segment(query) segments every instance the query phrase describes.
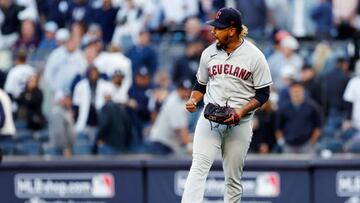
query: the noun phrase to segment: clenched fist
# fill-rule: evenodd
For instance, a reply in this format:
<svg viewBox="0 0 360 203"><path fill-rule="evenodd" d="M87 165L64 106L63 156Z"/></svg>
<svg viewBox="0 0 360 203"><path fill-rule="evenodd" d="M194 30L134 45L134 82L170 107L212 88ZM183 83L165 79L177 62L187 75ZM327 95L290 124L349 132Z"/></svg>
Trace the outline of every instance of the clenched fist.
<svg viewBox="0 0 360 203"><path fill-rule="evenodd" d="M197 108L197 106L196 108L197 102L194 100L196 99L190 98L186 103L186 109L190 112L195 112Z"/></svg>

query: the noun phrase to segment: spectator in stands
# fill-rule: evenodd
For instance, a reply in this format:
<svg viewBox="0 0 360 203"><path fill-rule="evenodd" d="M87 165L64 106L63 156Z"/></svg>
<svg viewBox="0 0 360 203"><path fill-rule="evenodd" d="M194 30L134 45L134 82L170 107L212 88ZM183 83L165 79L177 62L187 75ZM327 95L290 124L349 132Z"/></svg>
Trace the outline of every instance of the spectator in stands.
<svg viewBox="0 0 360 203"><path fill-rule="evenodd" d="M342 3L344 2L340 0L332 0L333 10L333 19L338 32L338 36L336 37L343 38L354 37L357 20L356 21L357 16L356 15L359 2L358 0L348 0L346 4Z"/></svg>
<svg viewBox="0 0 360 203"><path fill-rule="evenodd" d="M0 116L1 114L0 123L0 136L15 136L16 132L15 126L12 114L11 100L7 93L0 89Z"/></svg>
<svg viewBox="0 0 360 203"><path fill-rule="evenodd" d="M349 126L345 128L353 127L360 131L360 60L358 60L355 67L355 74L350 80L346 87L345 91L344 92L343 98L346 102L350 102L352 105L351 118L351 122L350 126L348 121L347 123L348 125Z"/></svg>
<svg viewBox="0 0 360 203"><path fill-rule="evenodd" d="M252 141L250 145L250 151L257 153L264 154L272 153L275 148L276 140L275 135L276 113L276 112L271 101L267 101L258 111L256 111L253 121L253 136Z"/></svg>
<svg viewBox="0 0 360 203"><path fill-rule="evenodd" d="M79 22L77 21L72 23L70 29L72 38L79 44L83 41L82 40L86 33L87 25L83 22Z"/></svg>
<svg viewBox="0 0 360 203"><path fill-rule="evenodd" d="M106 51L101 52L94 61L94 64L98 67L100 72L104 74L110 79L114 73L114 72L118 70L122 72L124 76L121 87L117 91L116 95L113 95L113 100L117 102L123 103L128 100L128 92L133 81L132 69L131 64L131 60L123 54L117 46L113 45L109 45Z"/></svg>
<svg viewBox="0 0 360 203"><path fill-rule="evenodd" d="M177 89L171 92L168 98L163 105L159 114L156 119L154 124L151 130L149 139L150 143L147 144L147 148L150 153L167 155L168 154L175 154L192 153L192 139L189 133L188 128L188 112L183 108L187 99L189 98L191 92L192 84L191 80L185 79L177 84Z"/></svg>
<svg viewBox="0 0 360 203"><path fill-rule="evenodd" d="M349 62L346 58L340 57L337 60L337 65L335 69L324 75L320 77L317 85L318 97L318 103L320 104L323 114L325 117L324 135L331 137L334 137L336 132L340 130L342 123L346 116L349 111L349 103L343 100L344 91L348 83L350 78L349 73Z"/></svg>
<svg viewBox="0 0 360 203"><path fill-rule="evenodd" d="M210 40L206 32L203 32L207 30L203 30L201 22L199 18L195 17L190 17L188 18L187 18L184 25L185 33L184 40L186 44L189 43L196 41L201 41L205 44L207 45L210 44L213 39L212 37Z"/></svg>
<svg viewBox="0 0 360 203"><path fill-rule="evenodd" d="M105 45L105 46L111 41L115 28L115 23L116 15L118 11L118 9L113 7L112 4L111 0L103 0L102 3L102 7L98 8L99 9L94 9L93 14L93 20L92 22L99 24L101 28L103 34L102 36L102 40Z"/></svg>
<svg viewBox="0 0 360 203"><path fill-rule="evenodd" d="M172 30L178 26L183 24L184 20L191 16L198 16L199 12L199 8L198 1L188 0L177 0L169 1L165 0L161 0L159 1L160 5L159 6L163 8L163 15L164 21L163 19L164 25L169 29L167 30Z"/></svg>
<svg viewBox="0 0 360 203"><path fill-rule="evenodd" d="M301 74L300 79L304 86L306 91L306 94L312 99L316 101L318 97L318 95L316 89L316 74L314 68L309 64L304 64L301 70Z"/></svg>
<svg viewBox="0 0 360 203"><path fill-rule="evenodd" d="M205 45L203 41L199 40L195 40L193 41L189 41L186 45L185 53L182 55L177 59L175 61L172 72L172 79L174 83L178 82L181 78L191 78L194 82L196 79L196 75L199 65L200 58L201 54L205 47Z"/></svg>
<svg viewBox="0 0 360 203"><path fill-rule="evenodd" d="M71 16L70 9L70 2L66 0L53 0L51 1L47 1L47 5L46 8L47 12L46 13L48 22L49 21L53 21L60 27L58 28L63 28L69 26Z"/></svg>
<svg viewBox="0 0 360 203"><path fill-rule="evenodd" d="M130 96L129 104L133 108L135 113L132 117L133 123L135 127L137 133L135 137L137 139L137 143L142 142L143 135L143 131L150 123L150 112L148 107L149 103L149 99L153 88L151 81L151 78L148 67L142 66L136 73L135 71L134 81L133 85L129 88L129 98Z"/></svg>
<svg viewBox="0 0 360 203"><path fill-rule="evenodd" d="M75 132L73 114L72 107L72 102L70 94L59 91L55 95L54 100L55 104L51 110L49 116L49 129L50 145L55 148L56 151L60 151L60 153L67 157L71 156L75 137Z"/></svg>
<svg viewBox="0 0 360 203"><path fill-rule="evenodd" d="M18 38L13 47L13 50L18 51L16 50L22 49L26 49L29 53L33 53L36 50L40 40L36 32L35 24L34 20L30 19L26 19L22 21L21 20L21 25L20 34L19 38Z"/></svg>
<svg viewBox="0 0 360 203"><path fill-rule="evenodd" d="M88 65L90 65L95 63L95 59L98 58L98 57L102 51L103 45L100 38L99 38L92 36L86 36L82 39L81 48L86 58L87 64Z"/></svg>
<svg viewBox="0 0 360 203"><path fill-rule="evenodd" d="M36 131L44 128L46 124L46 120L42 112L43 94L41 90L39 88L39 75L31 75L26 84L25 90L21 93L17 101L18 101L19 109L17 119L23 119L26 121L27 127L28 129Z"/></svg>
<svg viewBox="0 0 360 203"><path fill-rule="evenodd" d="M267 22L268 13L266 5L265 0L250 1L246 0L237 0L235 1L236 7L242 14L242 16L243 24L247 26L249 30L249 37L256 39L265 39L265 29ZM255 13L258 15L253 15Z"/></svg>
<svg viewBox="0 0 360 203"><path fill-rule="evenodd" d="M288 16L291 15L289 7L289 2L286 0L266 0L266 5L268 10L269 20L270 26L269 27L275 30L277 29L290 31L290 26L288 22L289 20Z"/></svg>
<svg viewBox="0 0 360 203"><path fill-rule="evenodd" d="M98 39L101 43L105 42L101 39L103 39L103 33L102 29L98 23L91 23L88 27L88 28L84 36L83 37L83 41L85 38L96 39ZM103 47L106 47L106 45L104 46L103 44Z"/></svg>
<svg viewBox="0 0 360 203"><path fill-rule="evenodd" d="M285 65L281 70L281 72L280 73L283 84L284 84L282 88L281 88L277 91L278 93L279 98L278 103L278 107L280 108L289 104L290 103L290 94L289 90L291 85L296 79L296 74L295 69L293 66L289 65Z"/></svg>
<svg viewBox="0 0 360 203"><path fill-rule="evenodd" d="M360 91L359 87L360 83L360 60L358 59L355 65L355 73L348 83L343 96L343 99L351 104L351 110L350 114L343 123L342 128L343 133L341 138L346 141L343 145L344 152L359 153L360 151ZM350 136L348 135L350 131Z"/></svg>
<svg viewBox="0 0 360 203"><path fill-rule="evenodd" d="M49 21L48 23L47 21L43 27L43 34L41 35L41 39L36 50L35 51L31 56L30 60L31 60L32 64L36 64L36 65L39 70L39 72L42 72L45 66L46 61L50 53L58 46L55 37L56 32L58 28L57 24L53 21Z"/></svg>
<svg viewBox="0 0 360 203"><path fill-rule="evenodd" d="M115 30L112 37L112 43L120 47L126 52L130 47L134 45L138 37L140 32L144 25L144 13L143 9L140 4L133 0L127 0L123 1L116 15L116 20L115 24L116 24Z"/></svg>
<svg viewBox="0 0 360 203"><path fill-rule="evenodd" d="M83 54L79 48L79 43L75 38L71 37L64 46L60 46L51 52L45 66L44 75L44 81L47 86L50 90L54 92L59 90L67 92L71 91L70 90L71 84L76 75L85 73L86 67L86 62L85 58Z"/></svg>
<svg viewBox="0 0 360 203"><path fill-rule="evenodd" d="M57 46L58 47L65 45L66 43L70 38L70 33L68 29L64 28L61 28L57 30L55 34L55 38Z"/></svg>
<svg viewBox="0 0 360 203"><path fill-rule="evenodd" d="M6 49L12 47L18 37L18 33L20 32L21 22L19 18L19 13L25 9L25 7L21 6L20 6L12 0L3 0L1 1L0 2L0 10L3 15L3 17L0 24L1 28L2 39L2 43L0 44L0 48L2 48Z"/></svg>
<svg viewBox="0 0 360 203"><path fill-rule="evenodd" d="M141 6L144 13L143 16L143 28L148 30L153 34L152 37L157 37L160 32L164 31L163 22L163 14L162 9L159 5L159 1L157 0L149 0L147 1L138 2L140 1L137 2L141 4Z"/></svg>
<svg viewBox="0 0 360 203"><path fill-rule="evenodd" d="M125 153L134 150L130 147L137 147L133 140L137 138L136 137L138 132L135 127L134 122L137 122L137 120L133 120L134 112L132 104L128 99L128 93L122 91L122 87L124 80L124 73L120 70L116 70L112 76L112 87L114 88L111 100L109 99L99 113L99 130L97 138L97 154L112 154ZM126 96L123 99L122 96Z"/></svg>
<svg viewBox="0 0 360 203"><path fill-rule="evenodd" d="M271 37L273 42L273 46L268 48L268 49L265 56L268 57L272 55L278 55L282 52L280 52L281 48L280 42L286 37L290 35L290 33L284 30L274 30Z"/></svg>
<svg viewBox="0 0 360 203"><path fill-rule="evenodd" d="M331 36L331 32L333 28L333 22L332 7L331 0L320 0L318 4L313 7L310 13L310 18L314 21L316 28L316 33L315 37L318 39L329 39Z"/></svg>
<svg viewBox="0 0 360 203"><path fill-rule="evenodd" d="M32 15L34 20L39 20L39 17L37 7L38 0L12 0L14 1L20 6L26 7L25 8L21 13L20 15L28 15L26 16Z"/></svg>
<svg viewBox="0 0 360 203"><path fill-rule="evenodd" d="M125 79L125 74L120 70L115 70L112 76L111 80L114 90L113 89L112 101L119 104L127 105L127 104L129 100L128 89L130 88L126 87L124 88L126 80Z"/></svg>
<svg viewBox="0 0 360 203"><path fill-rule="evenodd" d="M39 51L45 54L50 52L57 47L57 43L55 37L55 35L58 29L58 25L55 22L51 21L47 21L44 26L44 30L45 32L43 37L39 44L38 49L38 53ZM45 60L45 57L44 58Z"/></svg>
<svg viewBox="0 0 360 203"><path fill-rule="evenodd" d="M81 80L75 87L73 95L73 104L75 107L75 113L77 116L75 127L77 134L82 133L86 134L89 138L91 142L95 144L95 137L97 132L98 126L98 116L97 112L102 108L105 103L107 99L106 98L112 95L112 88L111 83L100 78L100 74L96 66L92 66L88 67L87 70L86 78Z"/></svg>
<svg viewBox="0 0 360 203"><path fill-rule="evenodd" d="M323 41L316 44L315 49L312 53L311 56L311 62L313 65L313 66L317 76L318 74L319 76L327 73L333 69L335 65L335 63L333 61L333 52L330 46L329 42Z"/></svg>
<svg viewBox="0 0 360 203"><path fill-rule="evenodd" d="M151 78L152 79L157 69L158 63L158 58L157 54L155 50L151 45L150 37L150 33L146 30L142 30L139 34L138 39L138 43L127 51L125 55L131 60L132 64L132 72L138 72L139 70L142 66L146 66L148 70L148 72Z"/></svg>
<svg viewBox="0 0 360 203"><path fill-rule="evenodd" d="M124 153L128 152L133 137L132 134L132 121L128 115L128 113L126 105L113 102L110 97L99 112L98 116L99 118L99 130L97 134L97 142L96 140L98 154L115 154ZM117 77L116 75L112 77Z"/></svg>
<svg viewBox="0 0 360 203"><path fill-rule="evenodd" d="M17 100L22 92L26 89L25 88L27 82L30 77L31 76L35 74L35 68L27 64L27 51L25 50L19 50L16 54L15 60L15 64L16 64L9 72L7 76L5 84L4 89L10 96L13 100Z"/></svg>
<svg viewBox="0 0 360 203"><path fill-rule="evenodd" d="M289 15L285 17L287 21L289 28L288 30L296 37L298 38L302 38L306 37L313 36L316 34L314 25L309 14L318 1L310 0L302 0L298 1L287 1L288 7L289 8L288 13Z"/></svg>
<svg viewBox="0 0 360 203"><path fill-rule="evenodd" d="M95 38L91 36L85 36L82 41L81 47L83 56L86 60L85 66L87 67L91 67L91 65L96 65L94 66L99 67L95 63L95 59L98 58L102 48L102 44L100 38ZM78 82L79 82L86 77L86 69L84 72L80 72L76 74L72 81L70 91L72 94L74 91L74 89ZM107 79L108 77L103 76L101 71L100 70L101 76L102 78Z"/></svg>
<svg viewBox="0 0 360 203"><path fill-rule="evenodd" d="M156 73L154 83L154 88L150 97L149 102L149 109L151 113L151 123L153 124L163 104L172 90L172 81L167 71L165 70L161 70ZM181 79L177 79L178 82Z"/></svg>
<svg viewBox="0 0 360 203"><path fill-rule="evenodd" d="M84 25L87 26L92 22L93 18L93 14L92 12L93 10L88 0L74 0L69 2L70 22L72 24L76 22Z"/></svg>
<svg viewBox="0 0 360 203"><path fill-rule="evenodd" d="M306 97L305 96L305 90L303 85L298 82L294 82L290 88L290 93L291 103L279 109L277 114L276 123L276 135L277 143L283 147L283 152L288 153L314 153L316 148L316 144L321 134L321 116L317 105Z"/></svg>
<svg viewBox="0 0 360 203"><path fill-rule="evenodd" d="M298 77L295 79L299 79L300 75L301 68L303 64L303 59L300 55L295 52L299 48L299 44L297 40L293 37L289 35L281 39L279 52L274 52L268 59L268 61L275 87L277 90L281 89L284 85L280 74L285 65L290 65L295 68L295 75Z"/></svg>
<svg viewBox="0 0 360 203"><path fill-rule="evenodd" d="M222 0L212 0L210 1L199 1L199 15L198 15L202 22L205 22L212 19L218 10L224 7L227 2Z"/></svg>

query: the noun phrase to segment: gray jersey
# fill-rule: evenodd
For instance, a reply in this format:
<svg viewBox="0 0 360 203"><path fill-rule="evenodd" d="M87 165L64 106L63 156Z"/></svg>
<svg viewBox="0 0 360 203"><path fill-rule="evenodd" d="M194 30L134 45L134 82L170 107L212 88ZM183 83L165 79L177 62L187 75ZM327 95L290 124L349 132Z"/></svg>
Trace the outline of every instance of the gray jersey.
<svg viewBox="0 0 360 203"><path fill-rule="evenodd" d="M243 44L240 46L229 55L223 50L217 49L216 44L213 44L206 49L202 54L199 67L197 74L197 79L200 84L207 85L206 93L204 99L205 104L209 103L209 102L218 104L223 106L229 98L228 105L235 108L239 108L249 102L255 95L255 90L272 84L270 70L264 55L258 48L248 41L244 40Z"/></svg>

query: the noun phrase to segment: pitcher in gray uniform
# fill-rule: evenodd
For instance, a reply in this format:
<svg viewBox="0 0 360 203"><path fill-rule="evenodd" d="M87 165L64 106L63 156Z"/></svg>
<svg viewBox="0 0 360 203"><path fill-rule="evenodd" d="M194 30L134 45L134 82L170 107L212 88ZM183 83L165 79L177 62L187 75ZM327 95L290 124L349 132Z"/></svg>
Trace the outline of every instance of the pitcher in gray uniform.
<svg viewBox="0 0 360 203"><path fill-rule="evenodd" d="M242 24L242 20L240 12L233 8L222 8L217 13L215 19L207 22L209 25L213 26L212 33L216 39L215 43L211 45L203 51L197 73L197 80L194 86L190 97L186 104L186 109L191 112L195 112L197 103L204 98L204 104L213 103L223 106L228 105L235 109L237 115L232 115L227 121L229 125L213 124L202 115L198 120L194 135L192 163L185 187L182 199L182 203L199 203L203 202L203 198L206 178L216 156L220 150L223 160L223 167L226 185L225 186L224 203L237 203L241 201L242 191L241 178L245 159L252 136L251 120L255 110L267 101L269 97L270 87L272 83L270 71L266 60L262 52L245 38L248 29ZM241 117L239 123L234 124L235 118Z"/></svg>

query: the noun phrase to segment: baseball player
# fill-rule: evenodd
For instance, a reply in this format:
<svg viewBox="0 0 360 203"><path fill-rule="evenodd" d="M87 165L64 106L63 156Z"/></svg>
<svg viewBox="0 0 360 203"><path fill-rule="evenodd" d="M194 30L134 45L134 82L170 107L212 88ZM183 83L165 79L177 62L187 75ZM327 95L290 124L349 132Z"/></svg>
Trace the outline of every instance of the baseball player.
<svg viewBox="0 0 360 203"><path fill-rule="evenodd" d="M223 106L228 105L234 109L234 112L229 118L225 120L225 124L215 124L208 120L202 116L198 120L194 135L192 165L186 183L182 199L182 203L199 203L203 202L203 196L205 188L205 182L210 169L217 153L221 150L223 162L223 167L226 184L224 198L224 202L229 203L237 203L241 201L242 191L241 178L245 159L252 136L251 120L255 110L267 101L269 96L270 88L272 81L268 65L262 52L251 43L245 39L247 32L247 28L242 24L242 20L240 12L233 8L222 8L217 13L215 19L207 22L209 25L213 26L212 33L217 41L204 50L201 57L197 75L197 80L194 86L190 97L186 103L186 109L191 112L195 112L197 103L204 98L205 105L211 103Z"/></svg>

